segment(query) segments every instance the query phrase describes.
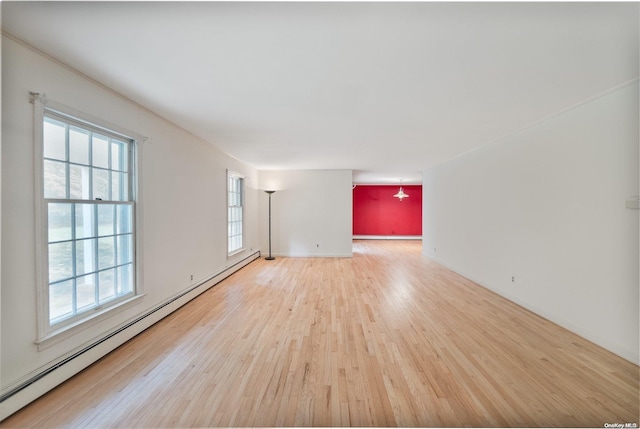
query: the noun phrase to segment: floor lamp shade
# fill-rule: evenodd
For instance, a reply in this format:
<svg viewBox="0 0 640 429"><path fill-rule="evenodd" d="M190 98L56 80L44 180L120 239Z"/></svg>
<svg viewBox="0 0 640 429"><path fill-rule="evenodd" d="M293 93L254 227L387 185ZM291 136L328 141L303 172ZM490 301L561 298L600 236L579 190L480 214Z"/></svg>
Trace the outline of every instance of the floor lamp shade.
<svg viewBox="0 0 640 429"><path fill-rule="evenodd" d="M268 239L269 253L267 257L264 258L267 260L273 260L276 258L272 256L272 251L271 238L272 234L271 229L271 200L272 194L276 191L270 190L266 190L268 191L264 191L268 194L268 202L269 200L268 209Z"/></svg>

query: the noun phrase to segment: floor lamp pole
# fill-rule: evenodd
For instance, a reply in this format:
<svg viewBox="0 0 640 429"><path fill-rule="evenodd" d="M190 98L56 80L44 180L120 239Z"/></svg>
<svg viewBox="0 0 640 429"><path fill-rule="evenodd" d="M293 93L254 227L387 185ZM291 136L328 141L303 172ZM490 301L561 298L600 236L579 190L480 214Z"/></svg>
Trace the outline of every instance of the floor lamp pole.
<svg viewBox="0 0 640 429"><path fill-rule="evenodd" d="M269 256L264 259L268 260L273 260L276 258L272 256L271 247L271 195L276 191L264 191L268 194L269 198L269 206L268 210L269 222Z"/></svg>

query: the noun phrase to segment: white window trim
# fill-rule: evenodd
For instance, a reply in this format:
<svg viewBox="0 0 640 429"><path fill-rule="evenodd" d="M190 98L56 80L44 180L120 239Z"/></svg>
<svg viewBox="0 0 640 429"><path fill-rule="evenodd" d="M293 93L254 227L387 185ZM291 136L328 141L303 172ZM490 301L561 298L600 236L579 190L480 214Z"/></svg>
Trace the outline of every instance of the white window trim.
<svg viewBox="0 0 640 429"><path fill-rule="evenodd" d="M38 346L38 351L44 350L75 335L78 332L89 328L113 316L113 315L136 305L144 298L145 294L135 294L127 299L120 301L109 307L96 310L98 311L87 313L86 317L72 322L54 330L42 337L33 342Z"/></svg>
<svg viewBox="0 0 640 429"><path fill-rule="evenodd" d="M246 250L245 247L245 176L242 174L232 170L227 170L225 191L226 197L226 208L227 252L227 256L228 258L236 255ZM230 177L242 179L242 243L240 248L230 252L229 250L229 236L228 232L229 220L229 179Z"/></svg>
<svg viewBox="0 0 640 429"><path fill-rule="evenodd" d="M139 302L144 295L143 269L142 265L143 241L141 180L142 173L140 159L142 151L142 144L150 140L141 135L46 98L43 93L30 92L30 101L34 106L34 150L35 208L35 241L36 249L35 256L37 312L37 336L34 342L41 351L84 330ZM46 212L43 184L44 177L43 138L43 123L46 111L54 112L78 122L121 135L134 141L132 155L134 172L131 176L133 199L136 203L134 229L135 250L134 259L135 290L133 296L88 313L84 316L69 323L53 326L49 325L48 310L48 285L47 247Z"/></svg>

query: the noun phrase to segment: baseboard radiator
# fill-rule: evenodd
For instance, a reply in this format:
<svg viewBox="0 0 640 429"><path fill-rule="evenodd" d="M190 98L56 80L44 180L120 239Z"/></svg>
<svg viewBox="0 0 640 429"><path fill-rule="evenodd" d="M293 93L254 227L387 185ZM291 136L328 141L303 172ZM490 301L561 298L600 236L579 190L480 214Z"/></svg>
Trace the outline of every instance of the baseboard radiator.
<svg viewBox="0 0 640 429"><path fill-rule="evenodd" d="M1 421L95 362L127 341L162 319L251 262L260 257L260 252L256 251L250 255L193 286L174 296L79 350L35 374L0 396L0 421Z"/></svg>

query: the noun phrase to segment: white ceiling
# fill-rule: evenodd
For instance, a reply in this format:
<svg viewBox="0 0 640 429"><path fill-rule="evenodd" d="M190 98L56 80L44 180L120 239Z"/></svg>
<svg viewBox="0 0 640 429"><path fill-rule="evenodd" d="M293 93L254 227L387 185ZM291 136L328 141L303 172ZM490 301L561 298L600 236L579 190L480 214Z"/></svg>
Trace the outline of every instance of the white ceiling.
<svg viewBox="0 0 640 429"><path fill-rule="evenodd" d="M186 129L230 154L260 169L353 169L356 183L420 183L420 171L505 136L638 77L639 3L375 3L159 2L2 2L3 29Z"/></svg>

